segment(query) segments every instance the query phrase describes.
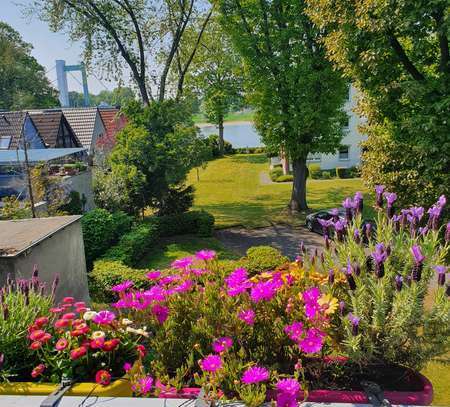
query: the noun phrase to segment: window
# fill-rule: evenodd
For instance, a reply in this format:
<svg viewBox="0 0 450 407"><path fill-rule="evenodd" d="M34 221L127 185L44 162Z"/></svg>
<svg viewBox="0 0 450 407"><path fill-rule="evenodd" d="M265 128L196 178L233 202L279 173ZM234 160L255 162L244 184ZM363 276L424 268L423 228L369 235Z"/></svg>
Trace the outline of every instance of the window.
<svg viewBox="0 0 450 407"><path fill-rule="evenodd" d="M321 159L321 154L319 153L315 153L313 154L309 154L307 158L307 161L317 161L315 162L319 161L320 163Z"/></svg>
<svg viewBox="0 0 450 407"><path fill-rule="evenodd" d="M346 117L346 119L344 123L344 127L348 129L350 125L350 115L347 114Z"/></svg>
<svg viewBox="0 0 450 407"><path fill-rule="evenodd" d="M339 160L349 160L349 146L344 146L340 148L339 149Z"/></svg>
<svg viewBox="0 0 450 407"><path fill-rule="evenodd" d="M8 149L10 144L11 138L12 137L0 137L0 149Z"/></svg>

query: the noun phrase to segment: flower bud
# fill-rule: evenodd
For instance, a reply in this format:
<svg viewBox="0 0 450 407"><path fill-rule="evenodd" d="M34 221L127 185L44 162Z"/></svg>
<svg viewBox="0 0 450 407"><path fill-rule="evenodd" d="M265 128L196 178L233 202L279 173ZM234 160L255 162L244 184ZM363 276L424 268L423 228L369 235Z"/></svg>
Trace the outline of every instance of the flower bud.
<svg viewBox="0 0 450 407"><path fill-rule="evenodd" d="M399 275L396 275L395 279L396 289L399 293L401 291L403 283L403 277Z"/></svg>
<svg viewBox="0 0 450 407"><path fill-rule="evenodd" d="M333 269L330 269L328 275L328 281L330 285L334 284L335 280L335 274Z"/></svg>

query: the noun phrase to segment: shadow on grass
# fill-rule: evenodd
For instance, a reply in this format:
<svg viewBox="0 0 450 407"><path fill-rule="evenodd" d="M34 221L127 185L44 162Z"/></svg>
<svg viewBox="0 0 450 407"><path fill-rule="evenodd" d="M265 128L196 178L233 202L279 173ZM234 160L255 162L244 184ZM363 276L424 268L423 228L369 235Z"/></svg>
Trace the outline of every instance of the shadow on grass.
<svg viewBox="0 0 450 407"><path fill-rule="evenodd" d="M226 157L233 163L237 163L240 164L244 163L257 164L261 164L268 163L268 159L266 155L264 154L241 154L237 155L234 155Z"/></svg>

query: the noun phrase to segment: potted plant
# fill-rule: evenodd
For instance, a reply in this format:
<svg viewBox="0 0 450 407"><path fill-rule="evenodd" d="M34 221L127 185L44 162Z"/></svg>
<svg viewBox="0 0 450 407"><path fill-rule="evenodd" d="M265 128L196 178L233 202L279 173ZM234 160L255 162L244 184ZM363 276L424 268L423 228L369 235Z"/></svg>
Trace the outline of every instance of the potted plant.
<svg viewBox="0 0 450 407"><path fill-rule="evenodd" d="M203 388L210 398L239 399L252 406L257 406L267 399L277 399L282 406L304 399L328 402L367 402L364 382L373 382L384 390L384 396L394 403L426 405L432 402L432 387L429 381L417 372L429 359L448 352L450 335L448 323L450 308L445 283L446 264L450 235L448 225L444 237L439 222L445 202L444 196L430 209L426 221L423 208L411 208L394 213L395 196L378 188L376 234L361 217L363 203L361 194L344 201L346 219L336 218L323 227L334 230L334 242L326 234L324 252L313 251L309 253L301 246L301 256L294 262L272 272L251 275L244 269L230 270L216 260L214 252L204 250L194 256L174 261L171 270L150 272L147 276L153 284L149 290L134 290L131 280L113 288L120 295L114 306L134 320L145 323L153 333L148 342L155 358L141 366L132 376L134 394L178 397L182 388L195 394L191 387ZM428 289L435 280L435 290ZM433 304L427 309L426 300Z"/></svg>

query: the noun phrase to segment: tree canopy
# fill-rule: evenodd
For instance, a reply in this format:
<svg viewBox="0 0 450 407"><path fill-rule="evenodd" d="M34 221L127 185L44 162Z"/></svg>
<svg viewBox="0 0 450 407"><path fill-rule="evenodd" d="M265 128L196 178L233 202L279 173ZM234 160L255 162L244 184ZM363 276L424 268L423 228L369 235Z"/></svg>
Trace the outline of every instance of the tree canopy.
<svg viewBox="0 0 450 407"><path fill-rule="evenodd" d="M46 108L59 106L56 92L46 77L44 67L39 64L31 54L32 46L22 40L20 34L7 24L0 21L0 109L8 110L38 108Z"/></svg>
<svg viewBox="0 0 450 407"><path fill-rule="evenodd" d="M220 0L221 22L243 59L248 80L246 88L252 103L256 108L256 126L265 144L273 151L283 149L290 157L293 163L294 181L290 206L292 210L307 209L306 194L307 154L320 152L329 153L336 151L342 138L342 125L345 117L342 108L347 92L347 87L340 74L325 57L325 50L320 41L320 31L315 28L305 13L305 1L277 0L272 2L265 0Z"/></svg>
<svg viewBox="0 0 450 407"><path fill-rule="evenodd" d="M363 156L363 176L369 185L384 184L399 194L399 200L404 204L431 204L435 196L450 192L450 120L450 57L449 53L450 11L448 0L377 2L366 0L351 2L344 0L308 0L308 13L317 26L325 33L324 41L329 57L363 93L358 112L368 119L362 130L369 135Z"/></svg>
<svg viewBox="0 0 450 407"><path fill-rule="evenodd" d="M124 72L130 72L144 104L148 105L151 100L164 100L169 93L167 87L171 69L179 73L178 78L179 84L174 87L182 88L182 84L196 50L196 45L191 50L192 57L187 59L186 63L181 66L175 63L177 55L185 44L184 37L187 30L198 20L204 20L205 25L209 18L208 3L202 0L94 0L54 0L50 2L46 0L33 0L30 12L35 12L55 31L65 30L73 40L81 41L84 46L84 56L87 63L95 62L104 75L111 76L117 80L121 78ZM203 32L201 28L196 34L199 39Z"/></svg>

